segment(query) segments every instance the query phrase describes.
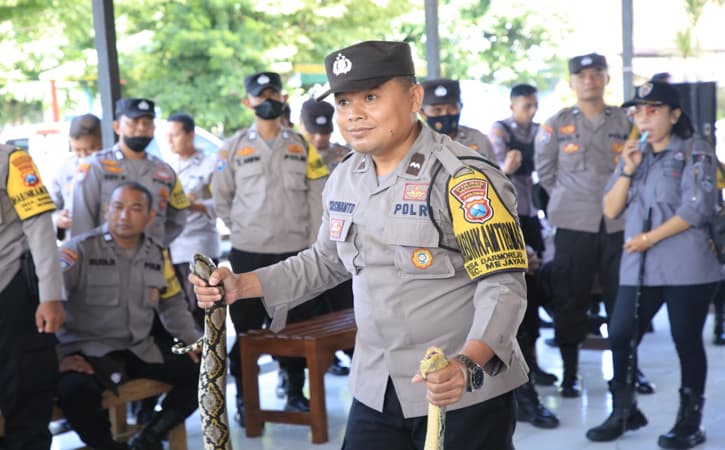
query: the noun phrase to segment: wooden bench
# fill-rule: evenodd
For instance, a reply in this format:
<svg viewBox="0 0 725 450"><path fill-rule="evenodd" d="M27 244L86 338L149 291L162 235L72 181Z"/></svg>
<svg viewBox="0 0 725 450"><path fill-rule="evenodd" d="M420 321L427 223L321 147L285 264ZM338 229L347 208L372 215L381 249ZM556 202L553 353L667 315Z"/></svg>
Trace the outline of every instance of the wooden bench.
<svg viewBox="0 0 725 450"><path fill-rule="evenodd" d="M119 395L117 396L110 391L104 391L102 398L102 407L108 410L112 434L116 440L127 441L135 432L139 430L140 426L132 425L127 423L127 403L159 395L168 392L172 389L171 385L155 380L141 378L132 380L119 386ZM187 450L187 443L185 423L183 422L169 432L168 441L170 450ZM55 404L53 410L51 420L59 420L64 418L63 411ZM0 436L4 436L4 420L0 415Z"/></svg>
<svg viewBox="0 0 725 450"><path fill-rule="evenodd" d="M335 351L353 348L357 330L352 309L347 309L289 325L276 334L268 330L252 330L239 336L243 378L243 388L246 437L256 437L261 435L264 421L307 425L311 427L313 444L328 442L327 416L325 399L324 376L334 357ZM302 357L306 359L309 377L310 412L292 412L260 409L257 360L261 354L270 354L275 356Z"/></svg>

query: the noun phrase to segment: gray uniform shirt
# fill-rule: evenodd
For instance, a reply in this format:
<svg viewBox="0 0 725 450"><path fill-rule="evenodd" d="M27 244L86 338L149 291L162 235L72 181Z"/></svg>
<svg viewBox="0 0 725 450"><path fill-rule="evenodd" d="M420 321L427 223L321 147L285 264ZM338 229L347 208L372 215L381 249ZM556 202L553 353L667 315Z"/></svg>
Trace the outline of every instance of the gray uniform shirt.
<svg viewBox="0 0 725 450"><path fill-rule="evenodd" d="M449 410L472 405L509 391L527 380L527 369L516 340L516 333L526 305L524 278L522 272L498 272L473 283L464 269L464 261L454 237L447 202L447 171L442 169L431 188L431 176L440 166L434 154L448 153L458 163L460 158L483 171L511 211L515 211L515 193L506 177L481 159L479 155L423 125L420 135L396 171L379 184L371 156L355 152L336 168L325 188L323 221L315 246L279 264L256 270L265 293L264 301L268 312L273 318L272 329L283 325L288 309L351 277L353 282L355 316L358 329L349 383L354 397L367 406L382 411L387 379L392 379L405 417L424 416L427 411L425 385L410 383L427 348L432 345L440 346L450 357L459 352L468 340L481 339L492 348L496 356L484 369L488 372L483 389L465 395ZM431 192L431 207L441 231L431 221L426 199L429 188Z"/></svg>
<svg viewBox="0 0 725 450"><path fill-rule="evenodd" d="M539 129L535 146L535 167L541 184L550 196L547 213L550 222L555 226L566 229L594 233L598 232L603 215L601 200L604 192L604 188L615 168L631 127L625 111L620 108L606 107L603 113L593 123L582 114L577 107L563 109L549 120ZM624 222L620 219L615 220L605 219L606 232L611 233L623 230Z"/></svg>
<svg viewBox="0 0 725 450"><path fill-rule="evenodd" d="M71 237L81 234L97 227L104 223L104 207L108 202L115 186L124 181L135 181L149 189L153 196L153 205L157 215L145 231L166 247L180 234L186 222L188 202L177 176L170 165L153 155L147 154L143 160L132 160L125 158L117 144L114 147L97 152L79 162L73 190Z"/></svg>
<svg viewBox="0 0 725 450"><path fill-rule="evenodd" d="M706 140L692 138L686 142L674 135L667 149L656 154L648 146L630 184L625 212L625 241L643 232L643 222L647 215L647 210L651 208L651 229L656 228L676 214L692 226L688 229L659 242L649 249L645 260L644 285L651 286L702 284L722 280L721 268L710 248L708 224L714 215L719 192L716 187L716 161L714 149ZM623 251L620 268L620 285L636 286L641 254ZM606 192L610 190L622 172L623 164L622 160L607 185ZM687 157L688 146L692 155Z"/></svg>
<svg viewBox="0 0 725 450"><path fill-rule="evenodd" d="M0 259L3 267L0 271L0 290L4 290L20 269L20 256L29 249L32 254L38 280L39 298L41 302L65 299L60 268L57 261L55 235L51 218L54 206L46 188L40 179L38 171L30 156L24 150L0 143L0 211Z"/></svg>
<svg viewBox="0 0 725 450"><path fill-rule="evenodd" d="M328 169L331 172L342 160L351 150L349 147L345 146L335 143L331 143L329 147L325 149L316 149L319 153Z"/></svg>
<svg viewBox="0 0 725 450"><path fill-rule="evenodd" d="M73 183L75 175L80 159L74 155L70 155L64 162L53 178L50 185L50 194L52 199L58 210L66 209L70 210L72 202L72 195Z"/></svg>
<svg viewBox="0 0 725 450"><path fill-rule="evenodd" d="M494 152L492 144L488 137L481 132L473 128L461 125L459 126L455 141L460 143L479 153L482 156L491 162L496 163L496 156Z"/></svg>
<svg viewBox="0 0 725 450"><path fill-rule="evenodd" d="M537 217L537 210L533 203L533 179L531 174L525 175L510 174L509 177L516 190L517 196L517 211L520 216L533 217ZM500 167L502 167L507 153L512 150L511 143L511 138L506 130L500 123L494 122L490 132L491 140L496 159ZM539 128L538 124L532 123L530 127L524 128L520 126L511 118L508 118L503 121L509 128L513 134L516 141L524 143L534 143L535 138Z"/></svg>
<svg viewBox="0 0 725 450"><path fill-rule="evenodd" d="M211 195L211 180L215 165L216 158L211 155L205 155L201 150L197 150L189 159L176 158L171 164L180 180L184 191L189 198L194 198L195 202L203 204L206 208L207 213L189 211L186 223L182 232L170 245L171 258L174 264L190 262L194 253L199 252L214 258L220 256L219 237L216 226L216 213Z"/></svg>
<svg viewBox="0 0 725 450"><path fill-rule="evenodd" d="M213 180L213 195L217 213L230 230L232 247L246 252L277 254L297 251L308 247L320 224L322 207L322 190L328 171L319 157L314 161L308 160L308 144L299 134L290 129L284 128L271 143L265 142L253 127L239 131L224 143L220 151ZM312 168L312 164L322 166Z"/></svg>
<svg viewBox="0 0 725 450"><path fill-rule="evenodd" d="M163 363L162 353L150 334L154 318L154 311L158 313L164 327L175 337L188 344L193 342L200 337L168 258L163 255L161 246L147 236L133 256L116 244L105 225L62 244L58 252L69 299L65 304L66 321L57 335L60 342L60 352L65 355L78 351L89 356L102 356L112 351L129 350L145 362L152 363Z"/></svg>

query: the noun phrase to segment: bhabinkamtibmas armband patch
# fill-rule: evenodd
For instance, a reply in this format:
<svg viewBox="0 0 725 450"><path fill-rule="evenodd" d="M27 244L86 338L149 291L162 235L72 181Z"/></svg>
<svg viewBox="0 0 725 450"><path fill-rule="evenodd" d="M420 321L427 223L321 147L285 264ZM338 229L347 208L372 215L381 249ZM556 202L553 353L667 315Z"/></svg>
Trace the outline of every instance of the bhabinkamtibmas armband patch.
<svg viewBox="0 0 725 450"><path fill-rule="evenodd" d="M179 210L190 207L190 202L184 191L179 179L177 175L170 197L169 203L172 207Z"/></svg>
<svg viewBox="0 0 725 450"><path fill-rule="evenodd" d="M39 173L31 157L25 152L19 149L9 154L8 176L6 186L7 192L19 218L25 220L46 212L51 212L55 210L55 206L46 188L43 184L40 178Z"/></svg>
<svg viewBox="0 0 725 450"><path fill-rule="evenodd" d="M164 262L163 275L167 284L167 288L163 289L160 295L161 299L167 299L181 292L180 284L175 274L168 250L164 249L162 251Z"/></svg>
<svg viewBox="0 0 725 450"><path fill-rule="evenodd" d="M306 177L311 180L315 180L329 175L330 173L322 157L318 151L314 146L310 145L309 146L307 161Z"/></svg>
<svg viewBox="0 0 725 450"><path fill-rule="evenodd" d="M517 221L505 205L488 179L482 172L469 167L470 171L460 176L452 176L448 182L448 203L452 218L453 231L464 260L464 268L473 281L498 272L515 271L527 271L528 263L523 235Z"/></svg>

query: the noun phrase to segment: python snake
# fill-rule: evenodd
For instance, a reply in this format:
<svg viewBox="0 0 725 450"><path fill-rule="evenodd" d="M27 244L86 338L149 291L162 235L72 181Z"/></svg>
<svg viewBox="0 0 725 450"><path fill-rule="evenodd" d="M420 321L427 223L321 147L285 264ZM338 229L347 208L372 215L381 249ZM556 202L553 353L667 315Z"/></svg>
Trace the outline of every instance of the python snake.
<svg viewBox="0 0 725 450"><path fill-rule="evenodd" d="M427 429L424 447L424 450L444 450L445 420L445 407L440 407L429 403L428 410ZM437 371L444 368L449 364L442 349L432 346L426 352L424 359L420 363L419 370L424 379L428 373Z"/></svg>
<svg viewBox="0 0 725 450"><path fill-rule="evenodd" d="M196 342L188 346L176 345L171 349L173 353L180 354L202 350L198 390L199 409L201 420L201 426L205 450L231 450L226 403L225 399L226 387L226 305L223 298L205 311L204 326L204 335ZM193 257L190 267L191 272L206 282L216 268L216 264L207 256L197 253ZM219 286L223 297L223 287Z"/></svg>

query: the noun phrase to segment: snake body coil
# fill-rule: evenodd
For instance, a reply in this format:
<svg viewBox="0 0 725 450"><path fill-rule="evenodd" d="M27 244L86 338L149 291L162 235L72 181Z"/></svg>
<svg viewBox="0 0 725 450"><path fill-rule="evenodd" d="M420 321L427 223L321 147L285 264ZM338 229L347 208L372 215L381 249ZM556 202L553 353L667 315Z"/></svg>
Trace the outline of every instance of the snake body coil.
<svg viewBox="0 0 725 450"><path fill-rule="evenodd" d="M175 345L172 349L172 353L181 354L202 349L198 391L199 409L201 420L201 426L205 450L231 450L226 403L225 399L226 387L226 306L223 299L205 311L204 328L204 335L196 343L186 346ZM193 257L190 267L192 273L207 282L216 267L215 263L208 257L197 253Z"/></svg>

